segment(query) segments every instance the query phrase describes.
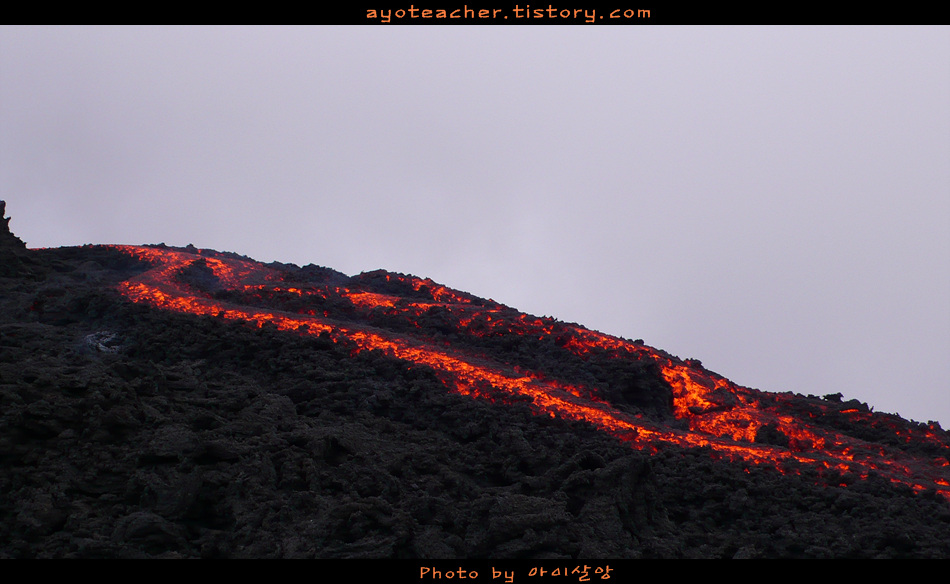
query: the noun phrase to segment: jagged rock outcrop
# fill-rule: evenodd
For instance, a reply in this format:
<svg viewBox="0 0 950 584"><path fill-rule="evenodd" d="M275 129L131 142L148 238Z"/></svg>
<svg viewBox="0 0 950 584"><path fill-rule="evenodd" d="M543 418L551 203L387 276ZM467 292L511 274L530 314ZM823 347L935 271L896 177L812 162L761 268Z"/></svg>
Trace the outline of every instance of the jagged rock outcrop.
<svg viewBox="0 0 950 584"><path fill-rule="evenodd" d="M2 218L2 222L0 222L0 249L4 249L8 248L26 250L26 244L11 232L9 226L10 217L2 217L5 214L5 201L0 200L0 216Z"/></svg>
<svg viewBox="0 0 950 584"><path fill-rule="evenodd" d="M0 237L0 277L30 276L33 272L28 265L28 254L25 243L10 231L9 226L10 217L2 217L5 213L5 201L0 200Z"/></svg>

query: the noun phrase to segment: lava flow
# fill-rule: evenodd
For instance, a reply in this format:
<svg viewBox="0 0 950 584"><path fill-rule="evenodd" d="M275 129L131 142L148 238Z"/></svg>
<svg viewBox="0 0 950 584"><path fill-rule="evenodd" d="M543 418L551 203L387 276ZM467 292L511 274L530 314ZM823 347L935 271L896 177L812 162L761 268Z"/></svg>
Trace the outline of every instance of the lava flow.
<svg viewBox="0 0 950 584"><path fill-rule="evenodd" d="M654 452L667 445L708 448L715 457L771 465L783 473L798 472L804 466L813 468L831 484L844 484L874 473L918 491L933 490L950 499L950 435L934 424L929 426L867 411L866 406L787 394L775 394L738 386L692 361L685 361L653 348L547 318L532 317L492 301L482 300L423 279L375 271L334 283L298 281L286 271L227 254L189 248L111 246L150 264L150 269L120 284L119 291L131 300L173 311L243 321L261 326L269 322L281 330L314 335L324 334L356 352L378 350L412 365L430 367L449 388L460 393L500 401L513 397L532 403L537 413L587 422L634 447ZM577 383L506 361L505 356L479 350L479 343L499 339L525 339L541 343L554 354L582 363L638 363L651 368L673 394L668 420L616 404L598 383ZM869 442L864 436L887 437Z"/></svg>

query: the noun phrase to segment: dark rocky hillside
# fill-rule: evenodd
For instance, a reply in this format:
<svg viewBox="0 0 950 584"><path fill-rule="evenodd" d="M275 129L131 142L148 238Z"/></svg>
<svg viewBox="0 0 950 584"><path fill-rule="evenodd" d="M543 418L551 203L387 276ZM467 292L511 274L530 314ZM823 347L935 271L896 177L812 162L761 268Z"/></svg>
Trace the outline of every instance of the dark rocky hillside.
<svg viewBox="0 0 950 584"><path fill-rule="evenodd" d="M29 251L6 227L0 224L0 535L0 558L59 558L805 558L950 557L950 501L933 488L915 489L876 473L828 475L803 464L794 471L715 456L709 447L638 449L584 421L538 414L531 401L513 395L484 400L449 390L443 374L382 351L356 349L330 334L305 334L208 315L181 314L128 300L116 287L151 266L118 249L94 246ZM520 368L538 370L569 383L588 383L624 412L676 428L686 425L674 410L670 386L650 363L564 356L567 337L550 341L506 335L460 336L440 306L426 310L420 338ZM333 311L400 335L415 326L403 316L378 307L363 313L335 297L303 299L275 291L253 297L222 284L210 259L176 275L178 283L211 300L269 307L292 313ZM448 293L372 273L351 278L327 268L274 265L288 287L295 282L428 299ZM848 404L801 396L796 410L861 440L887 441L887 418L857 419ZM947 457L939 442L892 445L907 456ZM755 440L788 448L789 436L774 428L761 429ZM485 306L491 302L466 295L456 301Z"/></svg>

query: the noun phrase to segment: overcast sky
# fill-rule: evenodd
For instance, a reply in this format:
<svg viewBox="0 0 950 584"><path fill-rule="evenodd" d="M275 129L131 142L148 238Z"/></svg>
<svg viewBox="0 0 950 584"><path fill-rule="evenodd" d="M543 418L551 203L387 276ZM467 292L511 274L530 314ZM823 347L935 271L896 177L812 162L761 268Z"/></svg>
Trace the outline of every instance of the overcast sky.
<svg viewBox="0 0 950 584"><path fill-rule="evenodd" d="M380 268L426 277L540 316L547 315L691 357L740 384L765 390L821 395L838 392L884 411L950 427L950 27L343 27L301 28L0 28L0 192L14 231L32 247L109 243L168 243L239 252L259 260L323 265L351 274Z"/></svg>

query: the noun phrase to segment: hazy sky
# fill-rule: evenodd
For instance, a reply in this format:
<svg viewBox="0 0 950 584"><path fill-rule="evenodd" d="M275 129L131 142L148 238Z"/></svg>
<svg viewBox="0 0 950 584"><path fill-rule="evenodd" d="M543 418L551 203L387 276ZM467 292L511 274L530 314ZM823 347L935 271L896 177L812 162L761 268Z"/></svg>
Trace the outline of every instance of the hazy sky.
<svg viewBox="0 0 950 584"><path fill-rule="evenodd" d="M950 27L342 27L300 28L0 28L0 188L14 232L33 247L107 243L169 243L235 251L263 261L314 263L352 274L380 268L427 277L539 316L552 316L693 358L740 384L762 389L821 395L838 392L881 410L950 427Z"/></svg>

